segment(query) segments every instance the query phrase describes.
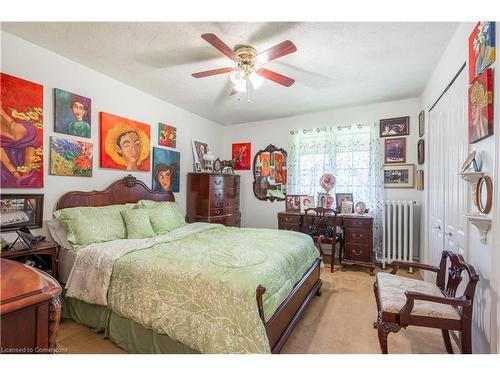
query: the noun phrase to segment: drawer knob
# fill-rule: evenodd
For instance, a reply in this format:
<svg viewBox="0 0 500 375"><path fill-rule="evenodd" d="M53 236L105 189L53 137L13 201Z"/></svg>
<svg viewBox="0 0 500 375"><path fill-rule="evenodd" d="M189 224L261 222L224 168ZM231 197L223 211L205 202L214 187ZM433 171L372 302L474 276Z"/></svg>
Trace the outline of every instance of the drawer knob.
<svg viewBox="0 0 500 375"><path fill-rule="evenodd" d="M364 237L363 234L353 234L354 239L357 239L358 240L363 238Z"/></svg>
<svg viewBox="0 0 500 375"><path fill-rule="evenodd" d="M286 217L285 216L285 221L289 222L291 219L292 218Z"/></svg>
<svg viewBox="0 0 500 375"><path fill-rule="evenodd" d="M352 249L353 254L357 256L360 256L362 254L362 250L360 250Z"/></svg>
<svg viewBox="0 0 500 375"><path fill-rule="evenodd" d="M222 182L222 180L215 180L215 184L218 185L220 185Z"/></svg>

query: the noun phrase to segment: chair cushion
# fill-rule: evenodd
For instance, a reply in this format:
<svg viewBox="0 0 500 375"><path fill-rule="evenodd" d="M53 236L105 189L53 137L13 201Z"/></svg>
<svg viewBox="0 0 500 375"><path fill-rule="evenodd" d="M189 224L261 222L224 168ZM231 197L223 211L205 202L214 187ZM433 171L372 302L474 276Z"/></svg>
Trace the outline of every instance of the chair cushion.
<svg viewBox="0 0 500 375"><path fill-rule="evenodd" d="M405 295L405 291L409 291L442 297L444 296L440 289L434 284L420 280L413 279L387 273L379 272L376 277L378 288L379 301L383 312L399 313L400 309L404 306L407 300ZM452 306L433 302L415 300L413 309L411 315L460 320L460 316L456 309Z"/></svg>

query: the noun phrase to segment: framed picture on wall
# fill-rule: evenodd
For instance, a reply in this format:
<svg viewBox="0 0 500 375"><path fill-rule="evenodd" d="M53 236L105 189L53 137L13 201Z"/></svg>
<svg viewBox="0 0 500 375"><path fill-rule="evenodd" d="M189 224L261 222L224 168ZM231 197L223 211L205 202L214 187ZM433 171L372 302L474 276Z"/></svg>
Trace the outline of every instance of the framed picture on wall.
<svg viewBox="0 0 500 375"><path fill-rule="evenodd" d="M405 116L407 117L403 117L384 119L380 120L379 127L380 125L380 137L389 137L405 135L409 135L410 130L409 129L409 122L410 116Z"/></svg>
<svg viewBox="0 0 500 375"><path fill-rule="evenodd" d="M417 179L416 186L417 190L424 190L424 171L422 170L417 170L416 175L416 181Z"/></svg>
<svg viewBox="0 0 500 375"><path fill-rule="evenodd" d="M393 138L385 140L385 164L396 163L406 163L406 138L402 137L400 138Z"/></svg>
<svg viewBox="0 0 500 375"><path fill-rule="evenodd" d="M404 165L394 165L384 166L384 188L413 188L414 186L415 166L412 164L406 164Z"/></svg>
<svg viewBox="0 0 500 375"><path fill-rule="evenodd" d="M425 144L423 139L421 139L418 141L417 148L417 154L418 164L420 165L424 164L425 160Z"/></svg>
<svg viewBox="0 0 500 375"><path fill-rule="evenodd" d="M469 87L468 93L469 109L469 114L468 118L469 126L469 143L474 143L493 134L494 121L493 114L493 82L492 69L488 68L476 78L476 79Z"/></svg>
<svg viewBox="0 0 500 375"><path fill-rule="evenodd" d="M425 111L421 111L419 115L419 137L423 137L425 132Z"/></svg>

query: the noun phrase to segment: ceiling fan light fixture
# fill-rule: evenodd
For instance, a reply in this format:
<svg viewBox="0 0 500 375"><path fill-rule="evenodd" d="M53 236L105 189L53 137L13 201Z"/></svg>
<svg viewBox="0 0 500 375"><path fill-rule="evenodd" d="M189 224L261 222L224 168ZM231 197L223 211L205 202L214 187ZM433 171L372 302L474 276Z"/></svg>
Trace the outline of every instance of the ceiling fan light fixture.
<svg viewBox="0 0 500 375"><path fill-rule="evenodd" d="M254 71L249 75L249 79L254 89L258 89L262 84L264 80L265 79Z"/></svg>
<svg viewBox="0 0 500 375"><path fill-rule="evenodd" d="M243 93L247 91L247 81L245 80L241 80L241 82L235 85L234 88L239 92L243 92Z"/></svg>
<svg viewBox="0 0 500 375"><path fill-rule="evenodd" d="M229 76L231 81L234 85L237 85L244 81L245 73L242 69L238 68L232 71Z"/></svg>

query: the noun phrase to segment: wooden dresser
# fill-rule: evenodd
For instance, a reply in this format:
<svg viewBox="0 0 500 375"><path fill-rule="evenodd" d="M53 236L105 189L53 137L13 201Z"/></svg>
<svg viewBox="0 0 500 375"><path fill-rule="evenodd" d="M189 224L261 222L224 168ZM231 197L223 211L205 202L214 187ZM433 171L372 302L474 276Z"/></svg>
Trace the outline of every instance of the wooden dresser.
<svg viewBox="0 0 500 375"><path fill-rule="evenodd" d="M61 287L55 279L43 272L18 262L1 258L0 269L1 293L0 298L1 340L1 353L7 354L32 353L53 353L56 348L56 337L61 314L61 306L60 297Z"/></svg>
<svg viewBox="0 0 500 375"><path fill-rule="evenodd" d="M331 217L331 225L342 229L344 242L341 250L340 259L344 271L346 266L359 265L369 267L371 275L375 267L373 253L373 217L366 215L338 215ZM278 229L285 230L299 231L304 233L308 233L306 222L304 219L304 214L297 212L290 212L284 211L278 213Z"/></svg>
<svg viewBox="0 0 500 375"><path fill-rule="evenodd" d="M219 223L228 226L233 226L240 227L241 223L241 214L239 209L240 201L239 197L240 191L240 175L235 175L212 173L188 173L187 192L187 210L186 221L189 223L203 221L201 222Z"/></svg>

